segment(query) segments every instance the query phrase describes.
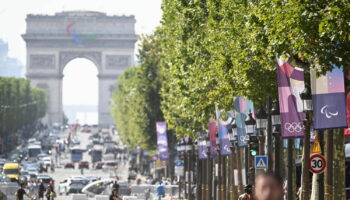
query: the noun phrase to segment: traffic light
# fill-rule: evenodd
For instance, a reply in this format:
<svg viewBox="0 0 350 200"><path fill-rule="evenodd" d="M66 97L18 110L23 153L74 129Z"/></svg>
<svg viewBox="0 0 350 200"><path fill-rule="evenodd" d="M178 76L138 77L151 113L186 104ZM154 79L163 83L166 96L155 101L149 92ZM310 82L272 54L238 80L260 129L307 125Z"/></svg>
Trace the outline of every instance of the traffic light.
<svg viewBox="0 0 350 200"><path fill-rule="evenodd" d="M256 156L258 153L259 146L257 138L253 136L251 136L249 141L250 155L252 156Z"/></svg>

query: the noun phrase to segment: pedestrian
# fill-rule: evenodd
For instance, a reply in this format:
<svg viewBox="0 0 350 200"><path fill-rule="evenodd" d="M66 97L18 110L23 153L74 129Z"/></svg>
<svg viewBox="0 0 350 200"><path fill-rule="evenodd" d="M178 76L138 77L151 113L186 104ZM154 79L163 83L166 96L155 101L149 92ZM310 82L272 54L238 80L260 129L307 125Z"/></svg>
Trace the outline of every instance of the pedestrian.
<svg viewBox="0 0 350 200"><path fill-rule="evenodd" d="M109 200L122 200L119 196L118 189L115 189L115 187L112 191L111 195L110 196Z"/></svg>
<svg viewBox="0 0 350 200"><path fill-rule="evenodd" d="M165 197L165 188L162 182L162 180L159 185L156 189L157 189L157 195L159 200L161 200L162 197Z"/></svg>
<svg viewBox="0 0 350 200"><path fill-rule="evenodd" d="M118 190L119 192L119 185L117 180L115 181L114 182L112 188Z"/></svg>
<svg viewBox="0 0 350 200"><path fill-rule="evenodd" d="M48 200L54 200L55 197L56 199L56 194L54 190L52 185L50 185L49 187L48 185L46 192L45 191L45 195L47 199Z"/></svg>
<svg viewBox="0 0 350 200"><path fill-rule="evenodd" d="M44 198L44 193L46 189L42 180L40 180L40 184L38 190L38 196L40 200L43 200Z"/></svg>
<svg viewBox="0 0 350 200"><path fill-rule="evenodd" d="M283 192L283 188L281 179L272 173L265 173L258 175L255 180L255 200L278 200L282 198Z"/></svg>
<svg viewBox="0 0 350 200"><path fill-rule="evenodd" d="M16 195L16 200L22 200L24 199L24 195L28 197L28 198L32 198L26 193L25 189L26 185L25 183L21 183L20 186L21 187L17 190Z"/></svg>
<svg viewBox="0 0 350 200"><path fill-rule="evenodd" d="M253 188L252 185L246 185L244 188L245 193L241 195L240 195L238 200L251 200L253 199L252 188Z"/></svg>

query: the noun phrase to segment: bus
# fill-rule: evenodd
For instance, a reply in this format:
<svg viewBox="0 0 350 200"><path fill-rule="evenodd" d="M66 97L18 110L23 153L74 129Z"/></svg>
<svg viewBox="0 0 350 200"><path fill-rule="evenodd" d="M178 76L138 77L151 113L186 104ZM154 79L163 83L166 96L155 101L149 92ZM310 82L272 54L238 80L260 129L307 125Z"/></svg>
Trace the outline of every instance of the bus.
<svg viewBox="0 0 350 200"><path fill-rule="evenodd" d="M74 162L80 162L83 158L83 152L86 150L78 148L74 147L75 148L71 148L70 153L71 151L71 161Z"/></svg>
<svg viewBox="0 0 350 200"><path fill-rule="evenodd" d="M30 144L28 147L28 158L31 159L36 159L39 154L41 154L42 150L41 145L35 144Z"/></svg>
<svg viewBox="0 0 350 200"><path fill-rule="evenodd" d="M96 145L92 148L91 153L91 159L92 163L96 163L97 162L102 161L102 156L103 146L101 145Z"/></svg>

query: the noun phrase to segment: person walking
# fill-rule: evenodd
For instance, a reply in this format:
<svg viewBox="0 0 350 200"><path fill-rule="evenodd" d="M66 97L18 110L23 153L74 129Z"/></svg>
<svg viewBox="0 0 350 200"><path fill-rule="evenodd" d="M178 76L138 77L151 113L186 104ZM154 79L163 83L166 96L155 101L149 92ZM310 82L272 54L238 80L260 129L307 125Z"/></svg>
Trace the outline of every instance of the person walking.
<svg viewBox="0 0 350 200"><path fill-rule="evenodd" d="M159 186L155 189L157 189L157 195L159 200L161 200L162 197L165 197L165 188L162 182L160 182Z"/></svg>
<svg viewBox="0 0 350 200"><path fill-rule="evenodd" d="M45 195L47 199L48 200L54 200L55 197L56 199L56 194L54 190L52 185L50 185L49 187L48 185Z"/></svg>
<svg viewBox="0 0 350 200"><path fill-rule="evenodd" d="M24 200L24 196L28 196L26 197L31 198L26 192L25 189L26 185L25 183L21 183L20 186L21 187L17 190L16 195L16 200Z"/></svg>
<svg viewBox="0 0 350 200"><path fill-rule="evenodd" d="M39 200L43 200L44 198L44 194L46 189L42 180L40 180L40 184L38 190L38 194Z"/></svg>
<svg viewBox="0 0 350 200"><path fill-rule="evenodd" d="M7 200L7 196L5 195L6 194L1 191L0 192L0 200Z"/></svg>

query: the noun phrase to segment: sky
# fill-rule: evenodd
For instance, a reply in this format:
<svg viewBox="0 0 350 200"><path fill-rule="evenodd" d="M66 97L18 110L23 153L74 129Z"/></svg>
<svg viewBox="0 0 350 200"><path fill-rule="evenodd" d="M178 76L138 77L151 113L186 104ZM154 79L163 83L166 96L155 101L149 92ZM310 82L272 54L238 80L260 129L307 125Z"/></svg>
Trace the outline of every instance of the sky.
<svg viewBox="0 0 350 200"><path fill-rule="evenodd" d="M1 25L0 38L9 43L9 56L20 60L26 66L26 52L25 43L21 37L21 34L24 34L26 29L25 19L27 14L36 14L53 15L57 12L77 10L106 12L109 15L134 15L136 19L135 31L138 35L143 34L152 33L156 26L160 25L161 13L161 0L6 0L2 0L0 8L0 27ZM74 85L74 87L63 87L63 99L64 105L80 104L83 105L97 105L97 91L93 92L87 92L83 95L76 94L77 88L81 91L87 91L86 88L94 88L96 85L96 71L89 61L82 59L77 59L68 63L70 69L65 69L64 73L65 77L63 81L63 85ZM78 78L83 84L76 84ZM84 69L84 76L82 76L81 69Z"/></svg>

